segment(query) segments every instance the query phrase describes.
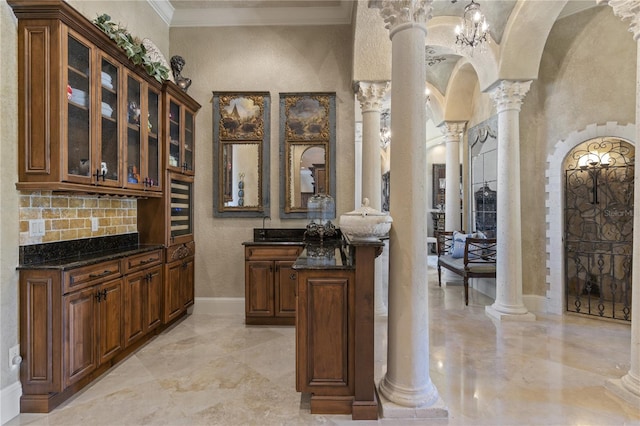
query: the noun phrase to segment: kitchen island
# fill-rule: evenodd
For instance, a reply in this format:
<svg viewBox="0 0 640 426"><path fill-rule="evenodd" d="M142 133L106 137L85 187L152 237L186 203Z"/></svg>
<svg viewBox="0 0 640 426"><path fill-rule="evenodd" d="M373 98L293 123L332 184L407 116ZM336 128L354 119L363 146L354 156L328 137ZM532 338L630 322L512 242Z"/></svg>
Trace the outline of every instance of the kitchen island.
<svg viewBox="0 0 640 426"><path fill-rule="evenodd" d="M378 418L378 404L375 392L374 367L374 260L382 252L383 242L377 239L356 240L345 236L337 240L307 242L304 249L291 268L297 272L296 353L296 391L311 393L311 414L351 414L353 420L370 420Z"/></svg>

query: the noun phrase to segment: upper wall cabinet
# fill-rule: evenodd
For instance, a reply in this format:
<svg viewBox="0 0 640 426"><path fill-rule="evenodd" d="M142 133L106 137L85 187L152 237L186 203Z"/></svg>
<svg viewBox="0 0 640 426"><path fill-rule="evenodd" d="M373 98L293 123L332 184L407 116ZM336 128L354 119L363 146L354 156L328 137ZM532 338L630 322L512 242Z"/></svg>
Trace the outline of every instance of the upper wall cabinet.
<svg viewBox="0 0 640 426"><path fill-rule="evenodd" d="M195 175L195 117L200 105L174 84L170 83L165 83L164 90L164 106L167 118L165 125L166 143L168 147L167 156L167 169L176 172L188 175Z"/></svg>
<svg viewBox="0 0 640 426"><path fill-rule="evenodd" d="M161 196L162 186L162 85L140 67L133 64L108 36L65 2L60 0L42 1L8 0L18 21L19 182L15 185L22 190L44 190L84 192L151 197ZM189 121L188 115L182 110L180 120Z"/></svg>

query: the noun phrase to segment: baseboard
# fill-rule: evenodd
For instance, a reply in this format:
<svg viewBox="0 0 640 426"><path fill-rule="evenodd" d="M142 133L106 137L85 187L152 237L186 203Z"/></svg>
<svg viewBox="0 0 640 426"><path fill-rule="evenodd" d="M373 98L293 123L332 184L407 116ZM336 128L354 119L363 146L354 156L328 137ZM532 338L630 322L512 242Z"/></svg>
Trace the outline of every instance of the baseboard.
<svg viewBox="0 0 640 426"><path fill-rule="evenodd" d="M17 381L1 390L0 394L1 404L1 413L0 424L5 424L20 413L20 398L22 395L22 390L21 383Z"/></svg>
<svg viewBox="0 0 640 426"><path fill-rule="evenodd" d="M194 309L193 314L227 315L244 315L245 311L245 299L240 297L236 298L224 297L196 297L194 303Z"/></svg>
<svg viewBox="0 0 640 426"><path fill-rule="evenodd" d="M474 278L469 280L470 282L470 287L483 294L495 300L496 294L496 284L494 278Z"/></svg>

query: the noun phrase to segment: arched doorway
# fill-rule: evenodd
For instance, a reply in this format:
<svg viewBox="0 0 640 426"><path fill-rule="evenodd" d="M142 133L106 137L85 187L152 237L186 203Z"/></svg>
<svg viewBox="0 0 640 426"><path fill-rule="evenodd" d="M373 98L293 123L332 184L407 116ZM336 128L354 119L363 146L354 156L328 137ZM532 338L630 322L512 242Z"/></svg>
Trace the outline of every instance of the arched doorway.
<svg viewBox="0 0 640 426"><path fill-rule="evenodd" d="M592 316L627 321L631 321L631 277L633 222L634 161L635 151L633 145L623 139L611 137L599 137L585 142L572 149L564 159L564 221L565 297L566 311Z"/></svg>

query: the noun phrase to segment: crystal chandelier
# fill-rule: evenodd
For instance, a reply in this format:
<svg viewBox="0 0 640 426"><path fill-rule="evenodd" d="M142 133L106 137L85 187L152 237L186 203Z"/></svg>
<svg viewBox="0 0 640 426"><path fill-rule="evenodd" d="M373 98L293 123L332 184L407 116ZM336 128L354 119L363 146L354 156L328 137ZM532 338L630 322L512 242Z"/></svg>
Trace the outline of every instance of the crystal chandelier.
<svg viewBox="0 0 640 426"><path fill-rule="evenodd" d="M469 51L472 56L476 46L483 52L485 45L489 42L488 33L489 26L480 8L480 5L473 0L465 7L461 25L457 25L455 30L456 36L456 44L460 49ZM454 0L453 4L458 0Z"/></svg>

